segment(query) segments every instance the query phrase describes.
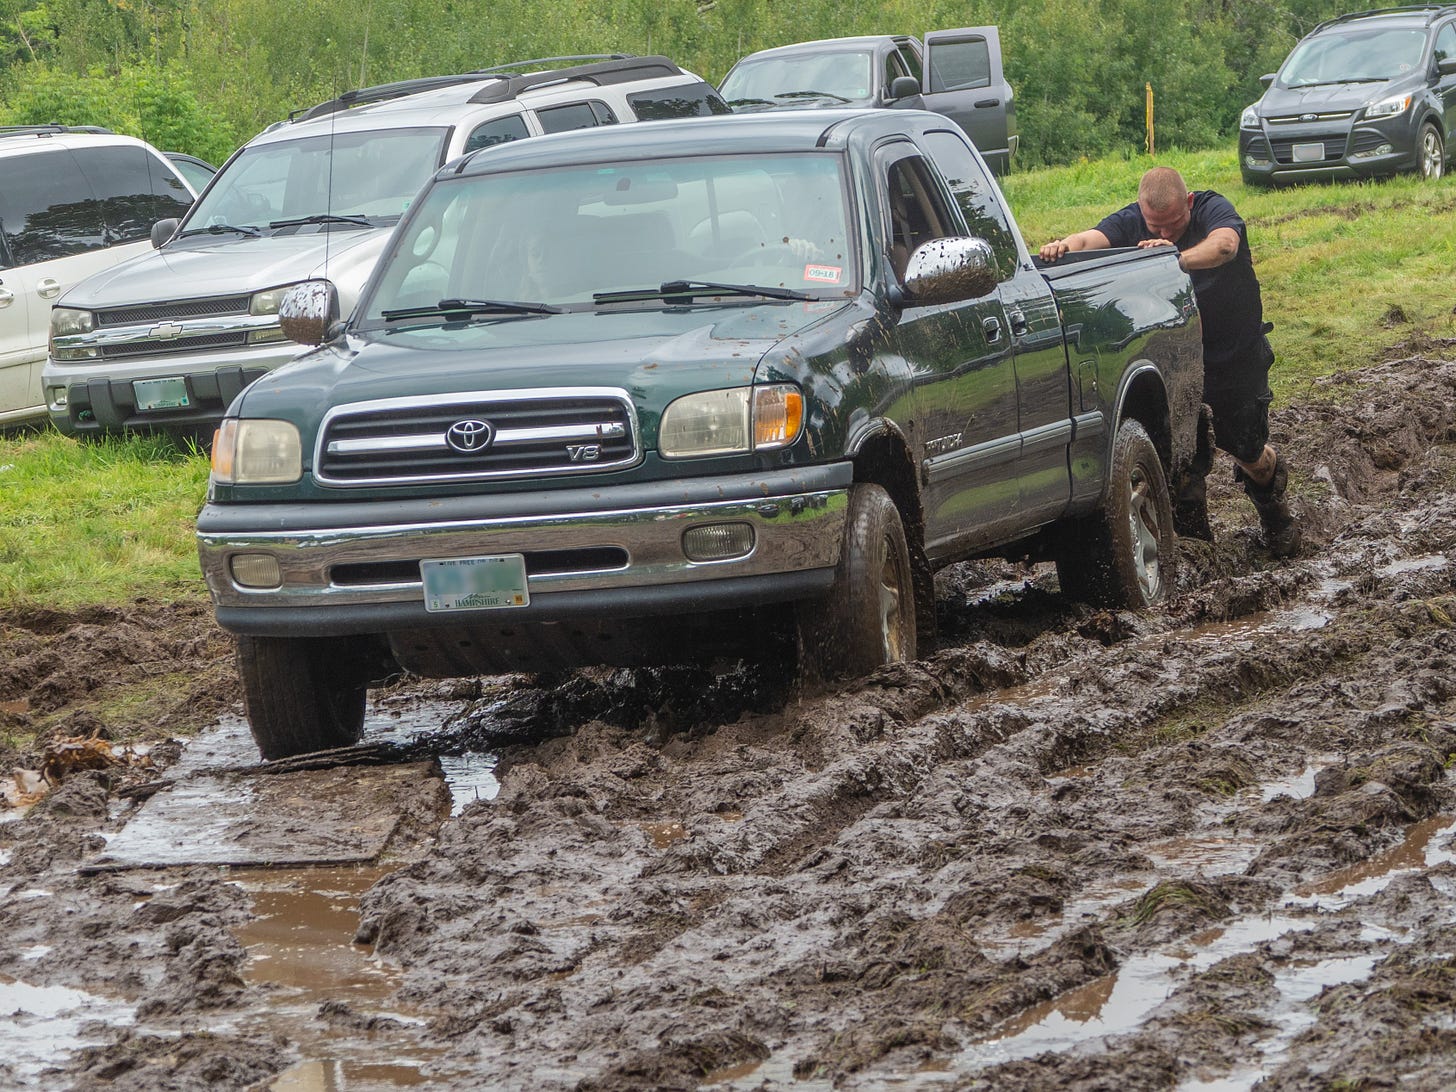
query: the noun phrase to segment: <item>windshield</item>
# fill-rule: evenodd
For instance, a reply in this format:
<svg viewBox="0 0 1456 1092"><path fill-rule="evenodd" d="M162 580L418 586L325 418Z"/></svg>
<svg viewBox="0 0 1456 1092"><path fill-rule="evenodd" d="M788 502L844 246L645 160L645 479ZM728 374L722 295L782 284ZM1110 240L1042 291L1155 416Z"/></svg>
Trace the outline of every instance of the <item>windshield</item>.
<svg viewBox="0 0 1456 1092"><path fill-rule="evenodd" d="M736 65L725 79L721 89L722 96L731 105L749 105L757 102L775 105L803 105L803 98L783 97L798 92L814 91L845 102L867 102L872 92L872 54L866 51L800 54L746 60Z"/></svg>
<svg viewBox="0 0 1456 1092"><path fill-rule="evenodd" d="M396 221L441 162L447 131L441 128L414 128L318 135L290 141L261 143L245 149L222 171L212 189L194 210L184 229L189 233L222 225L266 230L279 222L327 216L365 217L380 224Z"/></svg>
<svg viewBox="0 0 1456 1092"><path fill-rule="evenodd" d="M452 301L452 317L461 316L455 301L492 301L489 313L502 314L501 302L566 305L576 309L622 304L625 299L594 300L594 295L655 290L671 282L717 282L740 289L801 290L818 299L851 294L856 283L854 248L848 242L845 186L840 158L834 153L713 156L443 178L430 187L385 254L374 288L360 310L365 326L376 325L410 311Z"/></svg>
<svg viewBox="0 0 1456 1092"><path fill-rule="evenodd" d="M1280 85L1288 89L1322 84L1386 81L1397 78L1419 68L1426 40L1425 32L1421 29L1387 28L1344 31L1319 35L1299 44L1286 61L1279 78Z"/></svg>

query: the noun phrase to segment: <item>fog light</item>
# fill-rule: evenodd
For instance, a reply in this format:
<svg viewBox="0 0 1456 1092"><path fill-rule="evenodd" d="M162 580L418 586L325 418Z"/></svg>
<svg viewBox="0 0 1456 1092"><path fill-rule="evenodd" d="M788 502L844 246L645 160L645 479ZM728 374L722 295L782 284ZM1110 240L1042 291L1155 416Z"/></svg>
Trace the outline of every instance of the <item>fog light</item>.
<svg viewBox="0 0 1456 1092"><path fill-rule="evenodd" d="M1269 166L1270 160L1258 157L1252 154L1245 155L1245 165L1250 168L1260 168Z"/></svg>
<svg viewBox="0 0 1456 1092"><path fill-rule="evenodd" d="M280 327L270 327L249 332L246 339L249 344L263 344L287 341Z"/></svg>
<svg viewBox="0 0 1456 1092"><path fill-rule="evenodd" d="M281 586L281 570L275 557L267 554L237 554L230 559L230 570L234 581L241 587L258 588L276 588Z"/></svg>
<svg viewBox="0 0 1456 1092"><path fill-rule="evenodd" d="M63 387L51 389L49 400L52 408L57 409L65 409L68 405L68 391Z"/></svg>
<svg viewBox="0 0 1456 1092"><path fill-rule="evenodd" d="M688 559L697 562L719 561L743 557L753 550L755 539L753 528L749 523L736 522L696 526L686 531L682 537L683 552Z"/></svg>

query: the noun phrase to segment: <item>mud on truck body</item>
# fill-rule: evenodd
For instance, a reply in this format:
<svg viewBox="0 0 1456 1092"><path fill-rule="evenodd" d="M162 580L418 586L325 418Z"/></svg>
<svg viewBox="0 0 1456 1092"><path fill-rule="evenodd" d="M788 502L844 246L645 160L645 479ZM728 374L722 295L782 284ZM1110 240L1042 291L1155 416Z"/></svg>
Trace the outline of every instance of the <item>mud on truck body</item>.
<svg viewBox="0 0 1456 1092"><path fill-rule="evenodd" d="M1202 383L1200 327L1191 287L1172 250L1106 251L1043 271L1027 249L996 183L959 127L928 111L819 111L751 114L545 137L458 161L437 172L398 227L351 317L342 320L328 284L299 286L281 305L285 330L316 348L250 386L231 406L216 437L208 499L197 520L200 557L220 624L235 634L252 731L267 758L349 743L360 736L366 688L403 671L439 677L612 664L708 662L724 656L794 659L806 675L829 679L916 657L934 627L934 569L980 555L1055 559L1064 590L1100 603L1138 608L1170 588L1174 540L1167 483L1193 454Z"/></svg>

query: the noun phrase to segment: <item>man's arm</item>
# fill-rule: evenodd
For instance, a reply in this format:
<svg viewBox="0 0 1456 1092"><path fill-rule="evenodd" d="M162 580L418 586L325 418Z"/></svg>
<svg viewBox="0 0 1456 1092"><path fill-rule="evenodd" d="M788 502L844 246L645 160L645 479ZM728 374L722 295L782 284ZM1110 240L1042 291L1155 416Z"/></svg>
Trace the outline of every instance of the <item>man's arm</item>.
<svg viewBox="0 0 1456 1092"><path fill-rule="evenodd" d="M1235 228L1219 227L1214 229L1199 243L1179 253L1179 266L1185 271L1215 268L1233 260L1238 253L1240 237ZM1173 244L1163 239L1151 239L1139 243L1139 247L1146 248Z"/></svg>
<svg viewBox="0 0 1456 1092"><path fill-rule="evenodd" d="M1077 251L1109 248L1111 244L1107 236L1099 229L1091 229L1053 240L1040 248L1039 255L1043 261L1054 262L1069 252Z"/></svg>

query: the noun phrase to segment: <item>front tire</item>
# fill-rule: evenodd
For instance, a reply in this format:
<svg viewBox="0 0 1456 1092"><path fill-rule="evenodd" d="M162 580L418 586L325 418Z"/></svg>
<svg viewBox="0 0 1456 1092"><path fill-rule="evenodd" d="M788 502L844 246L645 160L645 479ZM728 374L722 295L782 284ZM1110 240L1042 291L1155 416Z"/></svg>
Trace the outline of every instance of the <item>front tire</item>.
<svg viewBox="0 0 1456 1092"><path fill-rule="evenodd" d="M1438 181L1444 174L1445 161L1443 140L1436 126L1428 122L1421 126L1417 142L1417 151L1419 159L1419 172L1426 181Z"/></svg>
<svg viewBox="0 0 1456 1092"><path fill-rule="evenodd" d="M1164 470L1156 449L1140 422L1130 419L1123 421L1114 440L1108 493L1102 510L1063 529L1056 560L1060 584L1065 593L1094 605L1119 609L1141 609L1164 598L1172 586L1174 565L1172 508Z"/></svg>
<svg viewBox="0 0 1456 1092"><path fill-rule="evenodd" d="M917 605L913 567L901 516L883 487L864 483L851 486L842 546L833 589L826 598L802 602L796 606L796 632L801 672L810 679L827 680L865 674L887 663L914 660L917 649Z"/></svg>
<svg viewBox="0 0 1456 1092"><path fill-rule="evenodd" d="M246 710L253 735L263 759L268 760L356 744L362 732L366 693L357 658L347 641L337 639L260 637L241 635L237 639L237 661L243 687Z"/></svg>

